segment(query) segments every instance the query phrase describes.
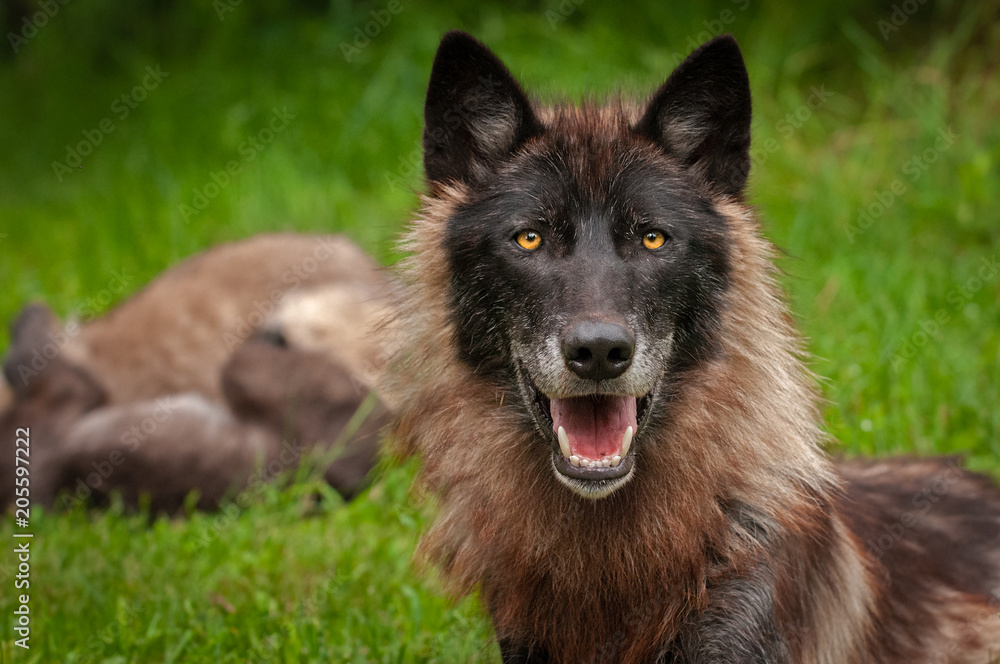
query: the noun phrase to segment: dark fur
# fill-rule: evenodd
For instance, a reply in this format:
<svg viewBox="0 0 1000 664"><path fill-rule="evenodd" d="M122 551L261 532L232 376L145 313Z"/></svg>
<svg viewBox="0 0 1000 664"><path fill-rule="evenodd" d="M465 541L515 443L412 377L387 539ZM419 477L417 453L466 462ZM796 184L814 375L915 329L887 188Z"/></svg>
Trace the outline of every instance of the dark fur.
<svg viewBox="0 0 1000 664"><path fill-rule="evenodd" d="M43 480L44 476L39 470L54 464L53 447L44 443L53 440L61 440L76 422L83 416L107 403L107 392L87 371L57 356L50 361L45 370L25 381L18 379L17 368L31 360L33 352L48 343L48 334L56 329L57 321L48 309L42 306L33 305L26 308L11 327L12 348L4 363L4 371L14 388L10 403L0 411L0 510L13 503L15 495L14 457L15 433L18 429L30 428L29 462L33 481ZM31 493L37 497L37 491L32 488Z"/></svg>
<svg viewBox="0 0 1000 664"><path fill-rule="evenodd" d="M406 342L393 371L399 450L423 457L421 483L439 496L441 514L423 542L421 551L440 566L457 594L479 589L490 611L505 662L839 663L983 662L1000 647L1000 495L988 480L955 468L948 491L880 554L865 543L899 518L947 466L933 460L834 465L824 454L813 383L774 277L773 254L743 196L749 167L750 92L742 56L732 37L717 38L692 54L642 108L617 99L605 104L534 106L498 59L467 34L448 33L435 58L425 109L425 164L430 192L405 244L412 254L403 271L408 287L401 332ZM594 393L632 396L647 404L639 416L632 474L607 491L568 490L551 460L560 451L543 406L549 392L561 398ZM579 319L611 321L635 335L635 356L622 376L588 383L568 373L554 343ZM528 253L512 241L525 229L540 231L544 244ZM669 241L657 252L642 250L642 236L651 229L664 230Z"/></svg>
<svg viewBox="0 0 1000 664"><path fill-rule="evenodd" d="M229 403L228 410L192 393L100 409L75 424L58 450L58 465L47 468L56 478L50 491L68 490L70 497L92 498L82 484L104 465L109 470L108 477L89 484L94 496L102 497L119 490L128 504L136 505L143 494L148 495L151 509L171 513L179 509L191 492L197 492L199 509L215 509L223 498L295 470L305 456L325 451L332 456L325 467L325 479L347 499L364 487L368 471L373 467L386 412L378 400L365 405L365 410L349 430L345 429L369 394L358 390L350 375L318 353L298 351L252 340L240 346L224 369L221 383ZM141 441L129 438L127 433L145 420L156 425Z"/></svg>
<svg viewBox="0 0 1000 664"><path fill-rule="evenodd" d="M368 474L375 464L381 433L387 423L388 413L386 406L365 388L360 387L356 378L350 372L319 353L284 348L264 343L248 343L238 350L223 372L223 390L233 413L238 419L265 427L281 440L294 440L307 451L318 445L325 450L335 447L335 461L327 466L324 475L327 481L347 499L353 498L367 484Z"/></svg>

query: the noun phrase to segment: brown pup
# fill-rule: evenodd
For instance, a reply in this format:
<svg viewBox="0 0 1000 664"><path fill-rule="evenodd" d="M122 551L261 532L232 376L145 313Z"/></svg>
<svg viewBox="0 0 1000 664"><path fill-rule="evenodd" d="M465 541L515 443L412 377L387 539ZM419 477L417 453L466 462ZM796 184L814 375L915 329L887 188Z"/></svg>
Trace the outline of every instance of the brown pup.
<svg viewBox="0 0 1000 664"><path fill-rule="evenodd" d="M52 462L53 447L45 442L61 439L81 417L106 403L107 397L105 390L89 373L57 356L51 359L43 371L25 381L20 380L16 368L30 362L33 354L49 342L49 334L57 329L58 322L46 307L29 305L21 314L12 327L12 348L3 365L4 372L15 386L6 405L0 408L0 510L13 503L16 489L21 489L20 495L37 496L33 483L45 476L44 468ZM28 429L30 478L25 482L15 478L14 449L17 431Z"/></svg>
<svg viewBox="0 0 1000 664"><path fill-rule="evenodd" d="M219 373L234 349L262 326L287 295L301 293L318 286L360 284L370 289L386 279L372 259L345 237L332 235L262 234L209 249L174 266L106 315L80 325L71 321L64 330L53 330L45 345L16 365L8 363L7 380L15 391L44 368L54 354L90 372L106 389L110 404L142 400L193 390L221 404Z"/></svg>
<svg viewBox="0 0 1000 664"><path fill-rule="evenodd" d="M387 310L388 277L357 247L341 236L264 235L212 249L173 267L111 313L87 324L63 326L44 305L27 306L12 327L12 345L3 366L10 388L0 409L0 431L12 446L17 428L31 430L32 499L50 505L60 489L80 499L118 488L130 502L147 492L155 508L172 512L192 489L200 491L199 507L214 507L227 490L245 483L259 462L271 467L279 454L285 471L290 469L289 445L298 453L318 445L345 444L345 454L328 466L327 479L348 498L362 487L375 458L377 430L386 414L379 401L365 401L387 353L373 328ZM0 461L0 509L12 502L14 487L13 450ZM376 406L356 430L337 440L358 406ZM264 343L242 344L253 333L280 342L281 349Z"/></svg>
<svg viewBox="0 0 1000 664"><path fill-rule="evenodd" d="M318 353L280 347L253 338L238 349L223 370L222 382L229 408L214 403L194 392L96 409L80 419L69 430L54 456L45 465L36 494L40 502L51 503L62 489L68 501L92 500L119 490L127 504L135 505L147 494L151 510L172 513L178 510L191 492L197 492L198 509L215 509L222 499L295 470L307 454L326 452L325 479L348 500L363 488L376 459L380 434L388 413L374 395L363 389L349 372Z"/></svg>
<svg viewBox="0 0 1000 664"><path fill-rule="evenodd" d="M423 457L421 483L439 496L440 515L421 545L459 594L478 588L494 622L504 662L907 664L917 663L984 664L1000 650L1000 494L988 480L936 459L837 464L824 454L813 379L775 279L774 252L743 196L750 163L750 87L740 49L728 35L712 40L691 54L643 106L626 102L540 107L529 100L501 62L483 45L463 33L448 33L435 58L425 105L424 160L429 192L406 240L405 305L399 325L405 342L392 375L400 451Z"/></svg>

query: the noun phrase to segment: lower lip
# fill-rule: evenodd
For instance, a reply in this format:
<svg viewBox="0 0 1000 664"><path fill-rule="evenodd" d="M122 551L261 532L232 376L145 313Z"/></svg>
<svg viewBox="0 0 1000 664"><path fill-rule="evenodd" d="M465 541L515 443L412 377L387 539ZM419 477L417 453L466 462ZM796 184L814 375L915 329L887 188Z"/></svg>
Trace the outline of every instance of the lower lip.
<svg viewBox="0 0 1000 664"><path fill-rule="evenodd" d="M556 471L567 477L580 480L593 481L612 480L627 475L632 469L634 465L634 452L630 452L626 457L622 459L618 466L594 468L573 466L559 451L553 451L553 460Z"/></svg>

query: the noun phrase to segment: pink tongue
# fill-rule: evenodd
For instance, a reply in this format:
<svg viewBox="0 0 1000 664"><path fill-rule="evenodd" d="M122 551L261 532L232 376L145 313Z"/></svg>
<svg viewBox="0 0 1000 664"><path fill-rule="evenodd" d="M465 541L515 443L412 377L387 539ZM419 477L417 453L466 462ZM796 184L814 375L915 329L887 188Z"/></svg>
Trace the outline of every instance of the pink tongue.
<svg viewBox="0 0 1000 664"><path fill-rule="evenodd" d="M561 399L551 398L550 403L554 431L558 433L559 426L563 427L568 436L571 454L590 459L599 459L616 455L621 453L622 437L627 427L632 426L634 433L637 427L636 418L636 399L632 397L623 397L602 395Z"/></svg>

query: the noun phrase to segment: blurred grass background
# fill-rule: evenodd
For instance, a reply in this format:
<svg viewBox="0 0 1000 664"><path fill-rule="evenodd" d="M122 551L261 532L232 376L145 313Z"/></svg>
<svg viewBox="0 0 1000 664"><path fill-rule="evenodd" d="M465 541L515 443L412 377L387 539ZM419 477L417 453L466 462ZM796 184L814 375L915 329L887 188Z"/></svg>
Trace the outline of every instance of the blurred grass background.
<svg viewBox="0 0 1000 664"><path fill-rule="evenodd" d="M47 300L61 315L109 307L181 258L213 244L271 230L343 231L387 264L397 259L392 240L417 203L422 99L436 43L446 29L467 29L495 49L530 90L543 97L598 95L620 88L646 95L695 44L724 31L738 36L748 62L755 101L752 202L760 209L768 235L784 250L785 283L824 384L825 414L839 454L964 453L974 468L1000 472L1000 279L996 264L1000 235L1000 2L848 1L826 4L744 0L679 4L651 0L625 5L597 0L426 3L401 0L387 23L388 2L239 2L5 0L6 43L0 45L0 321L9 321L28 300ZM300 489L265 491L247 512L155 521L112 511L36 515L32 582L33 638L30 652L14 647L10 619L0 619L0 662L465 662L498 659L488 624L473 600L452 605L408 562L426 516L405 498L412 468L382 469L372 490L347 507L334 497L305 512ZM0 616L13 610L13 554L0 555ZM291 118L267 143L262 135L276 109ZM379 16L386 23L367 44L355 36ZM225 187L211 186L231 161L240 168ZM107 298L116 272L127 277L127 292ZM10 542L11 526L3 523L0 540Z"/></svg>

